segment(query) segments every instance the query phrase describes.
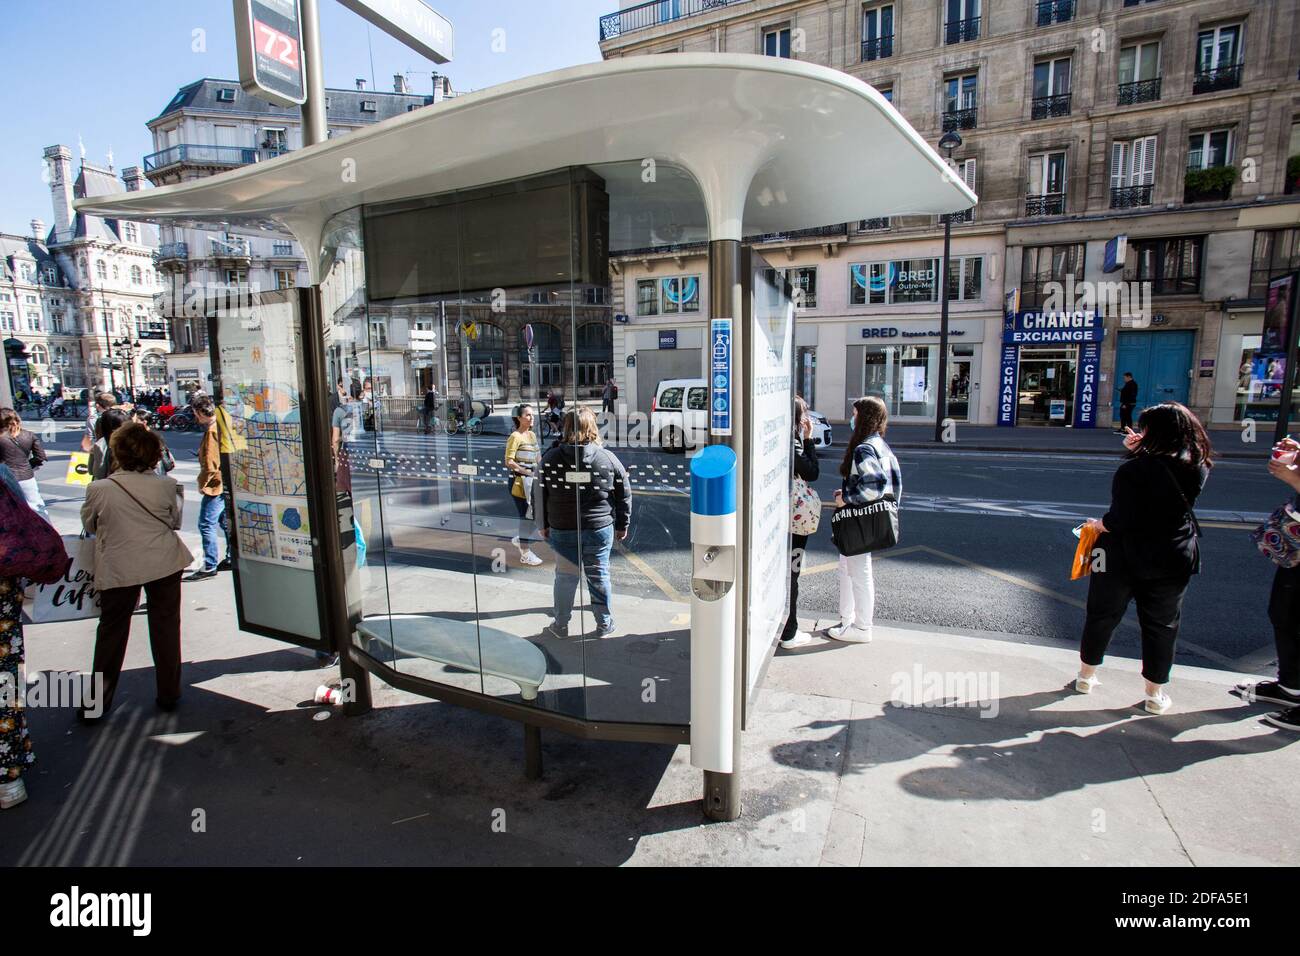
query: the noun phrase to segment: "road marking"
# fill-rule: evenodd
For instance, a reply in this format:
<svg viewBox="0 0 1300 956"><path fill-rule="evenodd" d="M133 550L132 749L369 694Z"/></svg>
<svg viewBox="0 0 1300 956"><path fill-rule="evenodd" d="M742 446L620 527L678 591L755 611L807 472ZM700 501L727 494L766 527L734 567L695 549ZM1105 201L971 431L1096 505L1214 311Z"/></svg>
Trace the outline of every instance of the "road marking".
<svg viewBox="0 0 1300 956"><path fill-rule="evenodd" d="M890 557L899 557L920 550L923 546L917 545L901 548L889 549L873 556L876 560ZM809 575L838 570L838 561L810 567L802 570L800 576L805 577Z"/></svg>
<svg viewBox="0 0 1300 956"><path fill-rule="evenodd" d="M687 603L687 599L676 591L670 583L662 575L622 542L616 540L615 545L631 564L655 585L668 599L677 603Z"/></svg>

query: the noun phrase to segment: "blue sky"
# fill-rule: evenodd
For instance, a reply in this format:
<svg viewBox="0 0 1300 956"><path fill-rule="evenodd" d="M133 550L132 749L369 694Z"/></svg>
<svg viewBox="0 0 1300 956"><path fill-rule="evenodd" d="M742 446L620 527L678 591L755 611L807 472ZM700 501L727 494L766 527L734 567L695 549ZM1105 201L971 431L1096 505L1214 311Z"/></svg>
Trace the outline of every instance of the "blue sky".
<svg viewBox="0 0 1300 956"><path fill-rule="evenodd" d="M202 77L237 78L231 0L5 0L5 29L0 36L0 59L8 85L5 131L0 151L0 231L26 235L33 217L52 222L48 188L41 178L43 147L59 143L70 146L77 164L79 136L89 161L104 164L111 146L115 169L138 164L154 148L145 124L162 110L179 87ZM598 17L619 8L617 0L432 0L428 3L454 23L456 53L453 61L439 68L331 0L320 0L326 86L352 88L356 78L371 79L371 50L375 88L391 91L393 74L407 71L413 92L429 93L433 69L449 74L456 89L477 89L560 67L599 60ZM194 30L202 30L207 52L194 52ZM493 37L504 37L504 52L493 51Z"/></svg>

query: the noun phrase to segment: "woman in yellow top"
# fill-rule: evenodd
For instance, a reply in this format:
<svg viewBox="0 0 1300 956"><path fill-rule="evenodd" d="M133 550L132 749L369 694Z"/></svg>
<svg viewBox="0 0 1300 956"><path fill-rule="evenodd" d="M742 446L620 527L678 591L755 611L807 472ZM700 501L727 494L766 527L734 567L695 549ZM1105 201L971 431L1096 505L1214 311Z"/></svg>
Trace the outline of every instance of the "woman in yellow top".
<svg viewBox="0 0 1300 956"><path fill-rule="evenodd" d="M505 452L505 466L512 475L511 484L511 498L521 519L526 518L531 499L532 483L540 455L536 435L532 429L535 415L532 405L523 404L517 409L514 418L515 427L507 440ZM542 565L542 561L517 534L512 539L512 544L519 549L521 563L530 566Z"/></svg>

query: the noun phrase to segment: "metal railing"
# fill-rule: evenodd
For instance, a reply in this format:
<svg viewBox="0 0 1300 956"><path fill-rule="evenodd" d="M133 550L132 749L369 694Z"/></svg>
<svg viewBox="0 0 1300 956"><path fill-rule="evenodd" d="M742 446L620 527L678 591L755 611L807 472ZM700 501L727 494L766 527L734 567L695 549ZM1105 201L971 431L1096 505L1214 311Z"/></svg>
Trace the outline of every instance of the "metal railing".
<svg viewBox="0 0 1300 956"><path fill-rule="evenodd" d="M863 232L888 230L890 227L890 217L880 217L860 220L858 226L858 231Z"/></svg>
<svg viewBox="0 0 1300 956"><path fill-rule="evenodd" d="M977 16L963 20L945 22L945 43L950 44L966 41L971 41L979 39L981 18Z"/></svg>
<svg viewBox="0 0 1300 956"><path fill-rule="evenodd" d="M652 0L600 17L599 32L601 41L619 37L636 31L695 16L742 2L747 0Z"/></svg>
<svg viewBox="0 0 1300 956"><path fill-rule="evenodd" d="M1064 23L1073 19L1075 8L1074 0L1041 0L1037 4L1037 26L1045 26L1055 23Z"/></svg>
<svg viewBox="0 0 1300 956"><path fill-rule="evenodd" d="M179 259L188 259L188 244L185 242L174 242L161 245L155 253L155 261L159 261Z"/></svg>
<svg viewBox="0 0 1300 956"><path fill-rule="evenodd" d="M1117 88L1117 105L1131 105L1141 103L1158 101L1161 96L1161 76L1148 79L1119 84Z"/></svg>
<svg viewBox="0 0 1300 956"><path fill-rule="evenodd" d="M1071 92L1040 97L1035 97L1032 101L1032 118L1036 120L1051 117L1069 116L1071 108Z"/></svg>
<svg viewBox="0 0 1300 956"><path fill-rule="evenodd" d="M939 222L943 223L945 222L955 225L965 223L973 222L974 216L974 207L964 210L939 216Z"/></svg>
<svg viewBox="0 0 1300 956"><path fill-rule="evenodd" d="M248 239L240 238L218 239L210 236L210 243L211 255L218 258L252 258Z"/></svg>
<svg viewBox="0 0 1300 956"><path fill-rule="evenodd" d="M966 130L975 128L977 124L977 107L969 107L969 108L944 112L942 118L942 128L944 132L960 129Z"/></svg>
<svg viewBox="0 0 1300 956"><path fill-rule="evenodd" d="M1193 93L1198 94L1238 88L1241 84L1242 73L1244 64L1243 63L1206 70L1197 70L1193 85Z"/></svg>
<svg viewBox="0 0 1300 956"><path fill-rule="evenodd" d="M1063 215L1065 211L1065 196L1062 192L1037 195L1030 195L1026 197L1025 217L1030 217Z"/></svg>
<svg viewBox="0 0 1300 956"><path fill-rule="evenodd" d="M747 237L745 241L756 243L766 243L810 238L833 237L847 237L848 227L847 222L837 224L798 230L792 230Z"/></svg>
<svg viewBox="0 0 1300 956"><path fill-rule="evenodd" d="M1110 207L1116 209L1123 209L1141 207L1151 205L1154 188L1152 184L1123 187L1112 187Z"/></svg>
<svg viewBox="0 0 1300 956"><path fill-rule="evenodd" d="M273 243L272 255L278 257L291 257L295 256L293 243L288 242L277 241Z"/></svg>
<svg viewBox="0 0 1300 956"><path fill-rule="evenodd" d="M186 162L204 165L239 166L258 162L259 152L256 148L202 145L198 144L178 144L148 155L144 157L144 169L146 173L154 171L173 165Z"/></svg>
<svg viewBox="0 0 1300 956"><path fill-rule="evenodd" d="M861 60L864 62L891 57L892 53L893 35L887 35L862 41L861 48Z"/></svg>

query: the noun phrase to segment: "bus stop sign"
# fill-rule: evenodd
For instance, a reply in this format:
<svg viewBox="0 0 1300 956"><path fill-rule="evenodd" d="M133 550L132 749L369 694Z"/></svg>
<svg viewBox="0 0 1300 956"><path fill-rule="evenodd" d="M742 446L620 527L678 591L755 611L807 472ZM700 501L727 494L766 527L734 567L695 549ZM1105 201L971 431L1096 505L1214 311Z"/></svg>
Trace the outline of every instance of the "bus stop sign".
<svg viewBox="0 0 1300 956"><path fill-rule="evenodd" d="M237 53L240 84L245 91L282 106L301 106L306 100L306 85L302 49L302 20L299 0L234 0Z"/></svg>

